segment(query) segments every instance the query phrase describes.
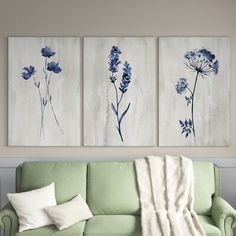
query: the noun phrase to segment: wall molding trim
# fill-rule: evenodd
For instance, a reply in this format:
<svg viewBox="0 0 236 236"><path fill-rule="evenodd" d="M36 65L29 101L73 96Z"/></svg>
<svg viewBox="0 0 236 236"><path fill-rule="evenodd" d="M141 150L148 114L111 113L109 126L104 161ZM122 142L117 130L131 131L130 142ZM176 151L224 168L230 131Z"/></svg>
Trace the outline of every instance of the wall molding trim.
<svg viewBox="0 0 236 236"><path fill-rule="evenodd" d="M107 160L105 158L101 160L95 159L94 157L88 158L83 158L79 157L75 158L65 158L67 157L62 158L62 157L55 158L47 157L49 158L43 157L37 157L39 158L34 157L18 158L14 158L10 157L6 158L2 157L4 158L0 158L0 168L16 168L16 167L24 162L29 161L81 161L88 162L97 161L95 162L102 161L124 161L124 157L121 159L116 158L112 160L111 159ZM214 163L218 166L222 168L236 168L236 157L234 158L224 157L218 158L220 157L215 158L209 157L200 157L202 158L194 157L189 157L194 161L209 161ZM133 159L128 158L127 161L131 161Z"/></svg>

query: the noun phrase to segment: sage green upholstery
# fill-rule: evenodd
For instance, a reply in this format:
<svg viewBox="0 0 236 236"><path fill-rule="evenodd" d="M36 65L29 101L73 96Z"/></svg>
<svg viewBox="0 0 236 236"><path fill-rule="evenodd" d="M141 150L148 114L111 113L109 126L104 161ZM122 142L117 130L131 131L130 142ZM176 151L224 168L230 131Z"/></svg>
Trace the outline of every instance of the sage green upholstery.
<svg viewBox="0 0 236 236"><path fill-rule="evenodd" d="M222 236L220 229L216 226L213 220L210 216L206 216L198 215L198 218L200 222L208 236Z"/></svg>
<svg viewBox="0 0 236 236"><path fill-rule="evenodd" d="M16 175L16 188L17 192L26 191L41 187L55 181L56 189L56 198L58 203L62 203L71 199L79 193L87 200L94 217L86 222L82 222L59 232L53 225L18 233L18 219L12 206L8 203L0 212L0 226L4 231L4 236L99 236L141 236L139 195L138 190L134 162L110 162L90 163L88 164L80 162L26 162L17 168ZM195 209L198 215L200 222L208 236L232 236L232 230L236 225L236 213L234 209L220 197L220 178L218 168L211 163L207 162L194 162L195 192Z"/></svg>
<svg viewBox="0 0 236 236"><path fill-rule="evenodd" d="M88 190L87 192L88 196L87 200L91 210L93 214L98 215L115 215L119 214L124 215L140 215L140 206L138 192L138 188L135 173L135 167L133 162L117 162L115 163L112 162L108 163L92 163L88 164Z"/></svg>
<svg viewBox="0 0 236 236"><path fill-rule="evenodd" d="M236 213L234 209L223 199L220 197L216 197L213 199L212 210L212 218L217 226L218 227L222 230L222 236L227 236L232 234L231 229L236 227Z"/></svg>
<svg viewBox="0 0 236 236"><path fill-rule="evenodd" d="M195 203L194 208L197 213L197 214L204 215L210 215L211 213L212 201L212 196L216 193L214 192L219 192L218 188L216 191L215 177L214 174L214 166L212 163L206 162L194 162L193 169L194 167L194 175L198 177L193 181L195 181L194 186L195 199Z"/></svg>
<svg viewBox="0 0 236 236"><path fill-rule="evenodd" d="M140 224L140 216L124 215L100 215L94 217L87 222L85 230L85 236L110 236L118 234L120 236L142 236ZM221 236L221 231L215 225L211 217L207 216L200 216L199 214L199 220L201 224L206 231L207 232L207 236Z"/></svg>
<svg viewBox="0 0 236 236"><path fill-rule="evenodd" d="M17 188L18 192L27 191L41 187L49 184L55 181L56 197L57 203L62 203L71 200L75 195L81 194L86 199L86 191L87 171L87 167L86 163L76 162L27 162L20 166L17 170L20 181L17 181Z"/></svg>
<svg viewBox="0 0 236 236"><path fill-rule="evenodd" d="M93 213L98 215L107 214L113 215L114 214L131 214L140 215L140 207L137 183L135 173L134 162L112 162L108 163L88 163L88 203ZM197 214L206 215L210 215L212 203L212 197L216 190L214 172L214 166L212 163L204 162L194 162L194 175L200 177L195 179L195 210Z"/></svg>
<svg viewBox="0 0 236 236"><path fill-rule="evenodd" d="M85 236L111 236L115 235L124 236L142 236L141 231L140 220L140 216L128 215L97 215L90 219L87 223L85 229L85 233L84 231Z"/></svg>
<svg viewBox="0 0 236 236"><path fill-rule="evenodd" d="M16 214L13 208L9 202L1 211L0 214L0 226L3 230L4 231L4 235L9 236L14 236L18 229L18 219Z"/></svg>
<svg viewBox="0 0 236 236"><path fill-rule="evenodd" d="M37 229L25 231L19 233L14 234L17 236L33 236L31 235L38 236L66 236L64 235L73 236L83 236L84 229L85 225L85 222L80 222L64 230L59 231L54 225L46 226L48 227L42 227Z"/></svg>

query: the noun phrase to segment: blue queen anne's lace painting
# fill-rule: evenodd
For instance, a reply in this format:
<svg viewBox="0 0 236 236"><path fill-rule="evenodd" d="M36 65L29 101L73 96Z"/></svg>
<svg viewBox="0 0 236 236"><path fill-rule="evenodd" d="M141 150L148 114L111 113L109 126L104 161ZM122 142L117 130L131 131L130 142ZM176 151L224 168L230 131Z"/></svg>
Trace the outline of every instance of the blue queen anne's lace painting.
<svg viewBox="0 0 236 236"><path fill-rule="evenodd" d="M227 37L161 37L159 40L159 133L159 142L160 146L226 146L230 145L230 39Z"/></svg>
<svg viewBox="0 0 236 236"><path fill-rule="evenodd" d="M9 111L8 122L9 126L8 145L11 146L80 146L80 77L81 71L80 56L80 38L76 37L9 37L9 45Z"/></svg>
<svg viewBox="0 0 236 236"><path fill-rule="evenodd" d="M191 106L191 118L186 119L182 120L178 120L182 130L181 133L185 135L186 139L191 133L195 138L196 129L195 131L194 108L194 104L195 94L197 86L197 82L199 78L205 79L211 74L217 75L219 68L219 62L214 54L210 50L203 48L199 48L201 49L196 49L191 51L187 51L184 56L186 69L191 71L191 72L195 73L194 84L193 88L190 87L186 78L180 78L176 85L176 92L181 95L183 94L189 94L185 96L186 104L187 106Z"/></svg>

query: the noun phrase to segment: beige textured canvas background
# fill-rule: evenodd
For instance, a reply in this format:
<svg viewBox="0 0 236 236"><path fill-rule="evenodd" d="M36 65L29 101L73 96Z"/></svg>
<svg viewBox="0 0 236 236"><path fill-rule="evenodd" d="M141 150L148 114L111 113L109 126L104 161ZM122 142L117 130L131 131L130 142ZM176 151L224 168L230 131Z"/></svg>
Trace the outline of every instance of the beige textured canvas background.
<svg viewBox="0 0 236 236"><path fill-rule="evenodd" d="M236 19L236 1L234 0L160 0L123 0L119 1L109 0L37 0L0 0L0 157L62 157L87 159L86 157L95 157L92 159L112 159L122 157L132 158L141 157L148 154L182 154L190 156L205 157L236 157L236 84L235 80L236 72L236 29L235 25ZM231 37L231 137L231 146L219 148L209 147L170 147L166 148L154 147L147 148L133 147L127 148L93 147L7 147L8 102L7 49L7 36L156 36L227 36Z"/></svg>

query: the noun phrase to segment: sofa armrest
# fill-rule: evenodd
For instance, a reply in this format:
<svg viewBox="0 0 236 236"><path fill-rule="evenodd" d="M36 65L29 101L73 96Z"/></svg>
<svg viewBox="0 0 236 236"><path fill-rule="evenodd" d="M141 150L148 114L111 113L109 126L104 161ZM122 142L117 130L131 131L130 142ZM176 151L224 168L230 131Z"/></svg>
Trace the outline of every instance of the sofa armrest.
<svg viewBox="0 0 236 236"><path fill-rule="evenodd" d="M4 234L2 235L7 236L14 236L16 232L18 229L18 218L13 208L9 202L0 212L0 228L3 229Z"/></svg>
<svg viewBox="0 0 236 236"><path fill-rule="evenodd" d="M214 199L213 197L212 213L212 217L214 221L217 226L221 231L223 235L223 236L228 235L232 235L232 230L235 226L236 228L236 213L235 209L226 202L223 198L219 197L215 197Z"/></svg>

